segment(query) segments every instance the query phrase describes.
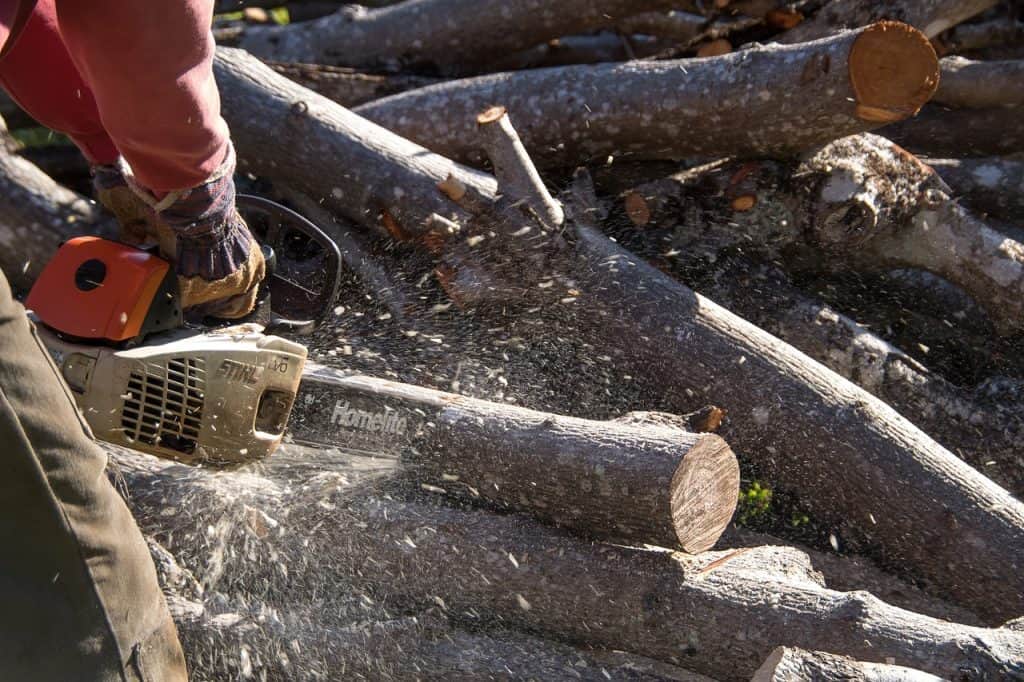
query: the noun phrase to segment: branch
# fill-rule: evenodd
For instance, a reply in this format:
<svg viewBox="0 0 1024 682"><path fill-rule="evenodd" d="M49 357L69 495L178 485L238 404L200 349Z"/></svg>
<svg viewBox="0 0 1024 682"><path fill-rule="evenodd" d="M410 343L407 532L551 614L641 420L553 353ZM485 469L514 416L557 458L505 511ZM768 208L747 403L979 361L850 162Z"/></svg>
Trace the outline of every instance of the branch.
<svg viewBox="0 0 1024 682"><path fill-rule="evenodd" d="M514 204L522 203L537 214L549 228L556 228L562 225L564 217L561 205L551 196L516 132L505 109L501 107L493 107L481 113L476 117L481 143L493 167L498 184L498 190L505 200Z"/></svg>
<svg viewBox="0 0 1024 682"><path fill-rule="evenodd" d="M777 647L754 675L750 682L813 682L821 680L856 680L860 682L942 682L943 678L920 671L901 666L857 661L850 658L818 651L813 652L790 647Z"/></svg>
<svg viewBox="0 0 1024 682"><path fill-rule="evenodd" d="M977 212L1024 227L1024 160L1020 160L998 157L951 159L925 159L926 163L936 170L945 182L951 186L956 197Z"/></svg>

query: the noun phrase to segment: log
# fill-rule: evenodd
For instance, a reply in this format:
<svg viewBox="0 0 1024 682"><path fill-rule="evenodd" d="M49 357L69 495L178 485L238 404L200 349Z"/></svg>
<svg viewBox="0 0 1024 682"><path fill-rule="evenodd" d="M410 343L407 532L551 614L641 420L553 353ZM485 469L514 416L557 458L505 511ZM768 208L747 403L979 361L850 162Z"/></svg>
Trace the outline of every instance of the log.
<svg viewBox="0 0 1024 682"><path fill-rule="evenodd" d="M521 134L525 146L538 166L570 166L614 157L627 160L736 155L787 155L850 134L913 115L935 90L938 74L934 51L920 33L897 23L882 23L809 45L752 47L737 53L709 59L566 67L500 74L443 83L361 105L357 113L448 158L480 164L481 159L473 131L475 114L494 104L505 106ZM884 65L896 60L906 67L896 79Z"/></svg>
<svg viewBox="0 0 1024 682"><path fill-rule="evenodd" d="M1003 551L1024 541L1024 507L1007 492L948 452L885 404L784 343L674 281L592 230L580 229L571 276L581 293L574 305L573 332L609 354L621 373L630 375L632 385L649 386L661 410L687 412L687 390L702 402L711 398L730 415L721 432L735 450L775 487L792 491L820 523L833 524L844 546L879 559L882 566L916 577L929 592L970 608L989 623L1010 617L1024 608L1024 580L1008 567L1021 561L1020 553ZM798 447L797 440L817 444L813 453Z"/></svg>
<svg viewBox="0 0 1024 682"><path fill-rule="evenodd" d="M379 456L400 458L415 481L432 485L432 492L488 502L501 508L522 511L583 534L700 552L713 546L732 518L739 491L739 471L734 455L722 439L710 433L696 434L660 425L580 420L364 376L346 376L341 372L320 367L307 371L290 430L297 443L336 443L330 432L343 431L345 447L371 449ZM343 419L358 409L379 413L383 410L401 416L402 422L386 448L375 435L364 443L359 431Z"/></svg>
<svg viewBox="0 0 1024 682"><path fill-rule="evenodd" d="M941 76L939 86L933 98L935 102L951 107L978 109L1024 105L1024 60L975 61L959 57L945 57L940 62Z"/></svg>
<svg viewBox="0 0 1024 682"><path fill-rule="evenodd" d="M909 24L921 31L931 40L944 31L996 5L996 0L832 0L811 18L780 36L780 43L799 43L818 39L842 29L852 28L883 20L895 20Z"/></svg>
<svg viewBox="0 0 1024 682"><path fill-rule="evenodd" d="M1016 617L1024 590L1024 575L1017 557L1006 551L1024 541L1024 510L1009 494L958 460L885 405L783 343L730 314L623 251L593 229L581 230L560 279L575 280L574 303L549 307L552 314L576 311L576 321L523 320L529 336L552 328L589 344L588 353L606 354L657 409L683 413L712 402L727 410L744 458L768 472L775 483L801 494L824 523L843 524L843 540L885 559L884 564L916 578L932 592L972 608L986 619ZM492 202L497 188L493 178L430 153L293 84L238 51L219 50L216 65L225 111L234 132L240 157L269 179L303 183L312 197L323 197L325 207L368 227L380 228L379 212L421 217L454 211L436 192L437 184L456 176L465 191ZM598 214L585 205L570 212L576 222ZM316 153L294 153L303 147Z"/></svg>
<svg viewBox="0 0 1024 682"><path fill-rule="evenodd" d="M963 24L953 27L938 37L935 42L942 54L952 53L957 54L995 48L1007 45L1019 44L1024 37L1024 22L1003 17L976 23Z"/></svg>
<svg viewBox="0 0 1024 682"><path fill-rule="evenodd" d="M690 235L713 235L710 241L718 246L731 242L759 249L769 258L782 258L799 269L866 272L910 268L927 270L962 288L984 307L999 332L1007 335L1024 329L1024 247L986 224L950 198L948 188L930 168L886 139L869 134L843 138L804 155L797 163L760 162L723 164L683 175L693 180L677 188L675 201L696 224L686 229ZM633 194L630 209L637 223L644 219L645 196Z"/></svg>
<svg viewBox="0 0 1024 682"><path fill-rule="evenodd" d="M740 528L734 525L722 536L719 549L752 548L766 546L788 546L806 554L812 568L822 575L826 587L839 592L868 592L885 602L897 607L941 620L968 625L983 625L976 615L968 610L924 593L920 588L885 571L865 557L837 553L830 547L825 551L817 550L804 545L769 535Z"/></svg>
<svg viewBox="0 0 1024 682"><path fill-rule="evenodd" d="M438 79L424 76L401 74L378 74L363 72L351 68L312 64L272 62L268 64L278 73L346 107L352 107L390 95L436 83Z"/></svg>
<svg viewBox="0 0 1024 682"><path fill-rule="evenodd" d="M576 64L592 64L606 62L617 62L652 57L661 53L671 45L668 40L647 35L631 34L621 30L615 31L604 30L597 33L561 37L519 52L500 56L482 65L481 72L486 73L571 65Z"/></svg>
<svg viewBox="0 0 1024 682"><path fill-rule="evenodd" d="M647 11L673 8L677 3L667 0L565 0L555 7L540 0L488 0L476 3L469 14L460 0L413 0L373 11L353 5L321 19L284 26L246 28L238 45L261 58L290 62L309 62L365 68L385 67L391 70L429 69L446 74L467 70L503 54L528 48L551 39L612 26L625 17Z"/></svg>
<svg viewBox="0 0 1024 682"><path fill-rule="evenodd" d="M912 152L926 156L943 157L979 157L1008 155L1024 152L1024 107L1001 107L982 109L951 109L938 105L929 104L924 107L916 117L884 127L877 132Z"/></svg>
<svg viewBox="0 0 1024 682"><path fill-rule="evenodd" d="M940 682L944 678L901 666L857 661L850 658L818 651L810 651L789 647L777 647L752 677L750 682L812 682L822 680L845 680L860 682Z"/></svg>
<svg viewBox="0 0 1024 682"><path fill-rule="evenodd" d="M1018 226L1024 226L1024 160L995 157L982 158L950 159L924 159L954 191L956 198L978 213L1013 223Z"/></svg>
<svg viewBox="0 0 1024 682"><path fill-rule="evenodd" d="M702 281L701 291L717 303L786 342L875 395L951 451L1024 500L1024 387L1009 381L985 383L973 389L964 389L929 371L917 361L850 318L798 291L775 266L756 264L744 258L725 258L716 263L713 275Z"/></svg>
<svg viewBox="0 0 1024 682"><path fill-rule="evenodd" d="M9 144L0 148L0 196L4 197L0 205L0 267L15 288L28 288L63 241L73 236L106 230L107 235L115 230L111 219L104 219L97 205L60 185L29 161L17 155ZM0 119L0 137L9 140L6 128Z"/></svg>
<svg viewBox="0 0 1024 682"><path fill-rule="evenodd" d="M397 680L470 680L507 678L540 680L566 678L596 682L606 682L608 678L644 682L714 682L708 678L659 661L620 652L588 650L510 630L472 632L447 624L442 616L429 612L389 620L386 614L347 614L350 622L334 624L338 618L320 604L294 604L288 609L250 608L215 614L205 610L202 603L177 601L172 593L168 598L193 680L260 679L350 679Z"/></svg>
<svg viewBox="0 0 1024 682"><path fill-rule="evenodd" d="M493 177L458 165L373 124L309 90L277 74L242 50L218 47L214 67L223 105L223 114L231 128L242 166L259 176L279 179L286 185L304 193L340 215L363 225L373 225L381 234L414 234L428 232L431 216L437 214L460 224L469 223L471 215L453 204L437 190L437 183L448 176L492 194L497 190ZM346 159L343 170L328 160Z"/></svg>
<svg viewBox="0 0 1024 682"><path fill-rule="evenodd" d="M588 543L525 519L389 499L357 483L319 461L315 477L305 465L289 473L284 459L270 458L260 474L189 469L165 463L156 472L135 466L138 456L117 456L138 519L185 566L193 570L213 561L220 571L217 588L228 594L257 594L271 606L301 603L309 590L342 596L364 593L373 609L415 611L438 606L462 623L496 623L581 647L613 648L725 680L748 678L781 641L810 650L826 650L860 660L882 662L887 659L941 676L1020 675L1024 658L1024 636L1018 632L958 625L897 609L865 593L840 593L826 589L799 551L770 547L692 555ZM263 534L252 521L266 518Z"/></svg>

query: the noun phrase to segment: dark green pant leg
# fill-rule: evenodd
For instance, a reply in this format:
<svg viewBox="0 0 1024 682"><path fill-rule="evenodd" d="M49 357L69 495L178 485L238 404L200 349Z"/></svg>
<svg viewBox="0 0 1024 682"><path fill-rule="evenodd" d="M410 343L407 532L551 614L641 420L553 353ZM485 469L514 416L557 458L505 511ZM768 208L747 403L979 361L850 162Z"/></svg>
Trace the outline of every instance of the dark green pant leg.
<svg viewBox="0 0 1024 682"><path fill-rule="evenodd" d="M13 299L6 279L0 272L0 680L185 680L184 658L144 540L131 515L105 475L106 455L92 440L72 398L25 316L23 307Z"/></svg>

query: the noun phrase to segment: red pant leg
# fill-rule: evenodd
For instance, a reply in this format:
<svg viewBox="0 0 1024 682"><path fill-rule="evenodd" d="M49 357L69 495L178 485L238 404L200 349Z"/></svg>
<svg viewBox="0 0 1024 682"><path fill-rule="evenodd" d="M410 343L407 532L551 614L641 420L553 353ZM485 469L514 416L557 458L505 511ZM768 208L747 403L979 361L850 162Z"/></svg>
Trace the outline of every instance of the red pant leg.
<svg viewBox="0 0 1024 682"><path fill-rule="evenodd" d="M118 152L104 128L92 93L73 63L58 31L54 0L39 0L34 11L8 53L0 61L0 82L16 102L41 124L68 135L92 163L110 164L117 160Z"/></svg>
<svg viewBox="0 0 1024 682"><path fill-rule="evenodd" d="M220 101L212 70L214 43L210 28L214 0L56 0L60 31L73 61L92 88L104 126L142 185L158 193L188 188L203 183L225 159L228 143L228 129L220 114Z"/></svg>

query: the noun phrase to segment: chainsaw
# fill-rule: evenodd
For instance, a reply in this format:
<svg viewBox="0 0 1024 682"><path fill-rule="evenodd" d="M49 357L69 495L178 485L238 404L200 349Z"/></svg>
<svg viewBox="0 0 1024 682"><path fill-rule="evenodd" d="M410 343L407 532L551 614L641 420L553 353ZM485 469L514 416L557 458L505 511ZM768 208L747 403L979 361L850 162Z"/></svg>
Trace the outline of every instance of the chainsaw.
<svg viewBox="0 0 1024 682"><path fill-rule="evenodd" d="M287 208L260 197L238 195L237 207L266 255L267 271L253 320L214 327L186 320L181 308L175 275L169 263L150 251L96 237L76 237L65 242L42 271L25 302L39 334L97 439L184 462L238 462L269 456L282 440L306 362L305 346L273 334L277 331L308 332L331 312L343 266L338 247L322 230Z"/></svg>
<svg viewBox="0 0 1024 682"><path fill-rule="evenodd" d="M241 464L269 456L285 438L296 444L389 460L474 446L473 438L456 447L457 439L437 440L446 429L462 430L473 425L501 432L501 406L448 393L307 362L307 348L275 333L308 333L333 313L342 273L342 260L338 245L317 226L285 207L258 197L238 195L237 207L264 251L268 266L256 315L258 321L212 326L207 321L186 319L181 310L176 278L169 263L150 251L95 237L76 237L64 243L43 270L25 302L39 334L97 439L187 464ZM461 405L484 405L470 426L450 413Z"/></svg>

